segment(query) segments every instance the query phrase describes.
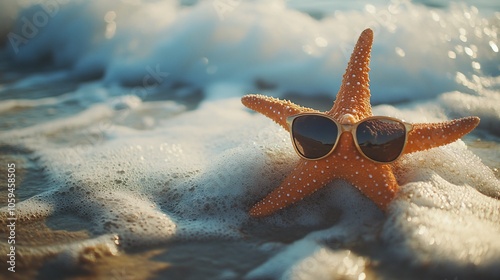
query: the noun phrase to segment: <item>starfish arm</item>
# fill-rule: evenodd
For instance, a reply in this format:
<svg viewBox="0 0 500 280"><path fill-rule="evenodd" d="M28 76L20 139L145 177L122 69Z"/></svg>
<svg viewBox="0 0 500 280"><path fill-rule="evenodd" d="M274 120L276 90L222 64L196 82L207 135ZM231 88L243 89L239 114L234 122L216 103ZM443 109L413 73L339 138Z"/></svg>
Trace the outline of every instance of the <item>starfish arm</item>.
<svg viewBox="0 0 500 280"><path fill-rule="evenodd" d="M385 211L388 205L394 198L399 188L399 186L390 165L383 165L365 161L365 168L358 169L352 174L351 172L352 178L346 178L346 180L357 188L367 197L371 200L381 209Z"/></svg>
<svg viewBox="0 0 500 280"><path fill-rule="evenodd" d="M325 185L332 180L334 176L331 171L320 167L317 162L311 161L301 160L290 175L283 181L281 185L252 207L249 212L252 217L262 217L270 215L277 211L303 199L305 197L313 193Z"/></svg>
<svg viewBox="0 0 500 280"><path fill-rule="evenodd" d="M437 123L413 124L413 129L409 132L408 137L407 144L404 150L404 154L409 153L417 152L452 143L471 131L479 124L480 119L477 117L467 117L465 118L457 119L445 122Z"/></svg>
<svg viewBox="0 0 500 280"><path fill-rule="evenodd" d="M293 115L303 112L317 112L316 110L300 106L293 103L287 100L283 100L258 94L250 94L242 97L241 101L245 106L266 116L273 120L284 128L289 132L289 128L286 121L286 117Z"/></svg>
<svg viewBox="0 0 500 280"><path fill-rule="evenodd" d="M370 29L366 29L361 34L355 46L351 56L345 73L343 77L342 83L333 107L328 114L337 119L346 114L350 114L356 117L357 121L372 115L370 101L369 76L369 66L371 49L373 41L373 31Z"/></svg>
<svg viewBox="0 0 500 280"><path fill-rule="evenodd" d="M334 151L325 157L315 161L301 159L298 164L289 176L285 178L281 185L252 207L249 212L251 216L258 217L267 216L308 196L335 179L343 179L356 187L384 211L396 195L399 188L394 172L399 168L398 163L385 164L373 162L362 155L355 145L352 133L344 130L339 138ZM355 46L351 56L336 99L331 110L325 113L344 125L351 125L372 115L370 102L369 73L370 54L373 41L373 31L367 28L362 33ZM445 122L426 124L414 124L409 132L403 154L420 151L448 144L457 140L474 129L479 123L479 117L468 117ZM252 94L242 97L242 102L245 106L258 112L270 118L287 130L289 130L286 120L288 116L306 112L319 112L313 109L302 107L291 102L261 95Z"/></svg>

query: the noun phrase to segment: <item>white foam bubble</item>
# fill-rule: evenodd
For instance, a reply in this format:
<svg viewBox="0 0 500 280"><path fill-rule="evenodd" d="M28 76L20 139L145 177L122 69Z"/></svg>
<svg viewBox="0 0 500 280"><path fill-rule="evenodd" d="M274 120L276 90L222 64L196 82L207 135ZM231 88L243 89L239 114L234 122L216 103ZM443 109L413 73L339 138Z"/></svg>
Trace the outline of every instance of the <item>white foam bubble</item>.
<svg viewBox="0 0 500 280"><path fill-rule="evenodd" d="M365 260L347 250L330 250L310 240L301 240L291 245L264 264L246 275L246 279L327 279L326 276L345 279L359 279L365 268Z"/></svg>
<svg viewBox="0 0 500 280"><path fill-rule="evenodd" d="M442 105L448 111L450 115L457 116L475 115L480 117L481 119L480 127L485 129L496 135L500 135L500 129L497 124L500 120L500 107L496 104L500 104L500 95L498 91L486 90L481 90L481 93L477 95L471 95L456 91L443 94L439 97L439 101Z"/></svg>

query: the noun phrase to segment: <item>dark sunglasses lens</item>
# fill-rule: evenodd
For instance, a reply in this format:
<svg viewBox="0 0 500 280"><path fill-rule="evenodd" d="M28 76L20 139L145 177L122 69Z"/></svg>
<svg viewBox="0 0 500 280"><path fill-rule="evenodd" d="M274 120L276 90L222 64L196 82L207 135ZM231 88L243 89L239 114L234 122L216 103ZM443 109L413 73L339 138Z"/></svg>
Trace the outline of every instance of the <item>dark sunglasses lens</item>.
<svg viewBox="0 0 500 280"><path fill-rule="evenodd" d="M391 162L399 157L404 147L406 139L406 129L403 123L389 119L372 119L360 123L357 128L356 133L358 144L361 150L367 157L380 162Z"/></svg>
<svg viewBox="0 0 500 280"><path fill-rule="evenodd" d="M294 119L292 126L292 135L295 146L300 154L306 158L313 159L321 158L326 155L331 151L335 144L336 138L337 140L338 130L337 125L331 120L325 117L314 115L303 115Z"/></svg>

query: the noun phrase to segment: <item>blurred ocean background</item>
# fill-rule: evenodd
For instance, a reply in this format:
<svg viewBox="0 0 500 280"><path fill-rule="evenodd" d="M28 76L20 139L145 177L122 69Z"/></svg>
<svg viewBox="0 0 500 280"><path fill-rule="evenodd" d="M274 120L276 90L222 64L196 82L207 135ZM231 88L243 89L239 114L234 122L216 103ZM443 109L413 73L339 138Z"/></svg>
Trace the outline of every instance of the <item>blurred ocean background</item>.
<svg viewBox="0 0 500 280"><path fill-rule="evenodd" d="M500 81L500 4L495 0L467 1L426 0L360 1L254 1L220 0L195 1L129 0L115 1L26 0L0 2L0 179L6 183L7 163L16 164L16 273L7 272L7 188L0 189L2 262L0 276L10 279L114 279L472 279L497 279L500 274ZM482 118L479 127L461 140L447 146L405 156L402 160L406 172L397 176L402 188L386 215L348 183L335 181L298 204L263 220L249 218L247 210L281 182L298 160L286 132L271 121L242 107L239 97L252 92L288 99L323 111L331 108L353 47L361 31L369 27L375 31L370 77L372 100L375 114L394 116L413 122L432 122L473 115Z"/></svg>

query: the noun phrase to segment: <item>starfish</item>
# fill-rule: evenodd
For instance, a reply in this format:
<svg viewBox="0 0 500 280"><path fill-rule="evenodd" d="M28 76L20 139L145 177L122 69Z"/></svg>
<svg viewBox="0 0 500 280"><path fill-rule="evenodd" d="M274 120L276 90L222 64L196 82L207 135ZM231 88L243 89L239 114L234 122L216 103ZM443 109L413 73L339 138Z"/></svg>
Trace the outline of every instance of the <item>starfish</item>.
<svg viewBox="0 0 500 280"><path fill-rule="evenodd" d="M308 160L300 158L298 163L291 173L284 180L281 185L252 207L249 212L251 216L258 217L267 216L296 202L313 193L335 179L342 179L353 185L384 211L396 195L399 188L395 175L399 168L397 162L389 163L377 163L367 159L359 153L355 146L352 134L348 132L343 132L335 149L328 157L317 160ZM372 116L370 101L369 76L369 65L373 34L372 29L366 29L361 34L355 46L342 81L337 97L330 111L324 113L342 124L353 124L368 117ZM448 144L457 140L474 129L479 123L479 117L466 117L459 119L436 123L421 123L413 124L412 130L408 133L407 144L403 151L403 155ZM256 94L243 96L241 100L245 106L270 118L289 132L286 120L288 116L306 112L318 112L317 110L300 106L288 101Z"/></svg>

